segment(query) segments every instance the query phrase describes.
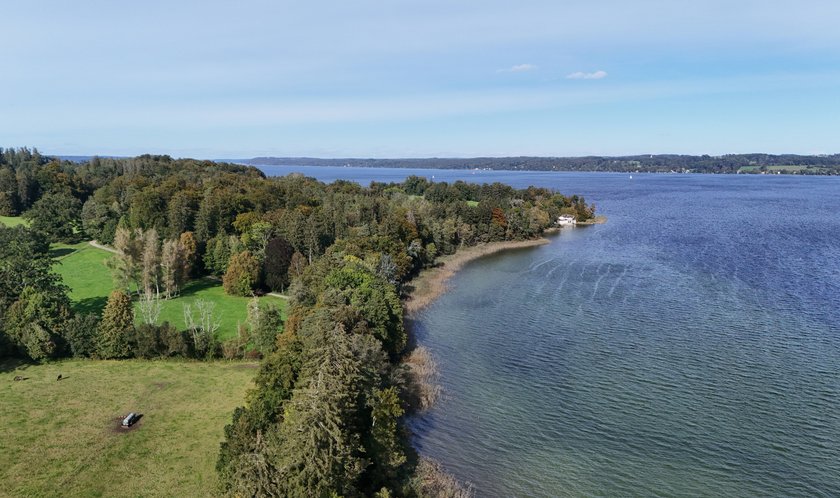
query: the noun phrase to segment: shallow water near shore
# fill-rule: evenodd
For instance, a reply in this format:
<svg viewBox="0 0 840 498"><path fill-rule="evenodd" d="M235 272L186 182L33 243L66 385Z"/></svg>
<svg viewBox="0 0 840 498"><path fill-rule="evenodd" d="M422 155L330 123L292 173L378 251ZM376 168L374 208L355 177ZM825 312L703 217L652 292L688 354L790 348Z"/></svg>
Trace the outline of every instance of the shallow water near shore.
<svg viewBox="0 0 840 498"><path fill-rule="evenodd" d="M419 452L440 460L451 473L474 484L480 496L840 496L840 178L675 175L583 174L413 171L445 180L502 181L519 187L534 184L582 194L610 219L607 224L562 231L549 245L497 254L472 262L448 282L451 290L417 315L414 324L419 342L429 348L438 363L445 395L435 408L410 422ZM346 178L364 183L377 177L378 171L347 167Z"/></svg>

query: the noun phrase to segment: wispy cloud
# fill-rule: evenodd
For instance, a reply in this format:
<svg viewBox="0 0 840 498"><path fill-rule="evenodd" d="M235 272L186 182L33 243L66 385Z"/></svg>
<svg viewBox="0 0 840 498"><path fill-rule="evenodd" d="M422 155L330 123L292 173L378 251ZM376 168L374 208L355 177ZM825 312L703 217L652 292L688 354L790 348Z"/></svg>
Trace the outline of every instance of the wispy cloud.
<svg viewBox="0 0 840 498"><path fill-rule="evenodd" d="M503 69L498 70L498 72L503 73L512 73L525 72L535 70L539 67L528 63L521 64L515 65L509 68Z"/></svg>
<svg viewBox="0 0 840 498"><path fill-rule="evenodd" d="M607 71L599 70L594 72L585 72L577 71L579 72L574 72L566 76L567 79L578 79L593 80L602 79L608 75Z"/></svg>

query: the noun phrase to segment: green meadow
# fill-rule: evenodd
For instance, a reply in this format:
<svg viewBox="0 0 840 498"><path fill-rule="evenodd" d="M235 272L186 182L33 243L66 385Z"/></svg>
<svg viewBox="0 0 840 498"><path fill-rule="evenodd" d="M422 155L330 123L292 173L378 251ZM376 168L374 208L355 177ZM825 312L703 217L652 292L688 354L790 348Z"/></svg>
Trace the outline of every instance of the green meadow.
<svg viewBox="0 0 840 498"><path fill-rule="evenodd" d="M51 244L51 254L57 261L55 269L69 288L69 295L76 311L99 314L104 308L109 294L114 288L113 278L105 263L107 259L113 256L110 252L91 246L87 241L74 244ZM167 321L181 329L185 326L183 310L185 304L193 304L197 299L215 303L214 316L220 324L217 334L220 339L235 337L239 323L245 323L247 316L247 304L250 298L225 295L220 281L210 278L204 278L187 282L178 297L163 301L159 319L159 323ZM0 217L0 223L11 227L26 224L22 217ZM288 301L278 297L267 295L260 299L277 303L282 308L284 320Z"/></svg>
<svg viewBox="0 0 840 498"><path fill-rule="evenodd" d="M25 225L28 223L21 217L16 217L0 216L0 223L8 227L14 227L20 225Z"/></svg>
<svg viewBox="0 0 840 498"><path fill-rule="evenodd" d="M0 479L2 496L64 497L77 496L206 496L214 494L217 487L215 462L224 427L235 407L243 404L245 392L251 385L257 364L240 362L145 361L135 360L111 361L73 360L37 365L28 365L0 359ZM120 418L133 411L143 415L134 429L120 429ZM26 377L24 381L13 381L15 376Z"/></svg>
<svg viewBox="0 0 840 498"><path fill-rule="evenodd" d="M115 286L110 271L104 262L113 255L109 252L92 246L86 242L76 244L54 244L51 250L58 262L55 268L70 289L69 295L76 311L100 313L106 304L108 296ZM191 304L200 299L214 303L214 317L221 323L217 334L219 338L226 339L236 336L238 324L245 323L247 316L247 304L250 298L225 295L220 281L208 277L187 282L178 297L162 301L159 323L167 321L179 328L185 327L183 309L185 304ZM264 296L259 299L276 302L282 307L285 318L286 300L272 296Z"/></svg>
<svg viewBox="0 0 840 498"><path fill-rule="evenodd" d="M765 168L766 172L771 173L784 172L796 174L797 173L807 172L812 173L823 174L827 172L826 168L822 168L814 166L790 165L780 165L776 166L766 166ZM761 167L757 166L742 166L738 171L742 173L755 173L761 171Z"/></svg>

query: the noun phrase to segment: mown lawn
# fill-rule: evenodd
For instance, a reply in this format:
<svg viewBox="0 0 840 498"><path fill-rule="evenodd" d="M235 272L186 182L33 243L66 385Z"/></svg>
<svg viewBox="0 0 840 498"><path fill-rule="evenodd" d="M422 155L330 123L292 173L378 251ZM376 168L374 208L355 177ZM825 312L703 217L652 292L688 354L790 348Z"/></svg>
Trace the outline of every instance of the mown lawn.
<svg viewBox="0 0 840 498"><path fill-rule="evenodd" d="M51 244L51 255L59 261L54 267L57 273L62 276L64 283L70 288L69 295L77 311L100 313L104 308L107 298L113 287L113 281L110 270L105 266L105 261L114 255L106 251L96 248L85 242L72 245L64 244Z"/></svg>
<svg viewBox="0 0 840 498"><path fill-rule="evenodd" d="M0 216L0 223L8 227L14 227L20 225L24 225L29 224L21 217L16 217Z"/></svg>
<svg viewBox="0 0 840 498"><path fill-rule="evenodd" d="M214 467L225 424L229 423L233 409L243 404L245 392L252 384L256 364L237 362L142 361L138 360L114 361L72 360L41 365L28 366L0 361L0 496L208 496L216 492L217 480ZM131 431L119 428L120 419L132 411L143 414L140 421ZM12 381L18 375L26 377L25 381ZM64 380L55 380L60 373Z"/></svg>
<svg viewBox="0 0 840 498"><path fill-rule="evenodd" d="M236 336L238 324L247 322L247 305L250 298L226 295L220 282L206 278L189 282L182 291L178 298L163 302L159 322L168 321L179 328L184 328L183 304L193 304L198 299L215 303L214 316L220 321L220 327L216 335L223 339ZM281 306L283 319L286 319L287 304L286 300L272 296L264 296L259 299L277 303ZM194 310L194 315L198 320L198 313Z"/></svg>
<svg viewBox="0 0 840 498"><path fill-rule="evenodd" d="M75 245L59 244L52 244L52 252L59 262L55 268L70 289L70 297L76 310L82 312L101 313L114 286L110 270L105 266L105 260L114 255L83 242ZM179 328L185 328L183 312L183 304L192 304L199 299L215 303L214 315L221 324L217 334L221 339L235 337L239 323L245 323L247 316L247 305L249 298L225 295L220 281L206 278L191 281L185 285L179 297L163 302L159 322L167 321ZM259 299L269 300L280 305L285 316L286 300L272 296L265 296ZM197 311L193 314L198 317Z"/></svg>

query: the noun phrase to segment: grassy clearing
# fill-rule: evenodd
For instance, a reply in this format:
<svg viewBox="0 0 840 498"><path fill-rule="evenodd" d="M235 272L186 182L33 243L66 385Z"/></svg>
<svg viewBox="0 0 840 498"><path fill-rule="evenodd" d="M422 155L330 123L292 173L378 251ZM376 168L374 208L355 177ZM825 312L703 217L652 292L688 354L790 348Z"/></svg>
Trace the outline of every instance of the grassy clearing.
<svg viewBox="0 0 840 498"><path fill-rule="evenodd" d="M780 165L778 166L768 166L765 168L768 173L775 173L784 171L790 173L797 173L806 172L821 173L825 173L825 168L822 168L813 166L791 165ZM757 166L744 166L739 168L739 172L749 172L756 173L761 171L761 167Z"/></svg>
<svg viewBox="0 0 840 498"><path fill-rule="evenodd" d="M8 227L13 227L21 225L28 225L28 222L21 217L16 217L0 216L0 223Z"/></svg>
<svg viewBox="0 0 840 498"><path fill-rule="evenodd" d="M225 425L235 407L243 403L245 392L252 384L256 364L235 362L129 361L72 360L42 365L22 366L0 362L0 482L4 483L0 496L206 496L213 493L216 487L215 461ZM130 411L142 413L143 417L135 428L127 431L119 428L119 419ZM27 377L25 381L12 381L15 375ZM55 380L59 373L65 378L60 382Z"/></svg>
<svg viewBox="0 0 840 498"><path fill-rule="evenodd" d="M182 291L178 298L163 302L159 322L168 321L180 328L184 326L183 305L201 299L215 303L214 315L220 320L220 327L217 333L218 337L225 339L236 336L238 323L245 323L247 316L247 304L250 298L225 295L221 282L206 278L189 282ZM272 296L264 296L259 299L278 303L281 307L283 319L286 318L287 300Z"/></svg>
<svg viewBox="0 0 840 498"><path fill-rule="evenodd" d="M52 253L60 262L55 268L70 289L70 297L76 310L82 312L101 313L114 286L110 270L105 265L105 260L113 255L108 252L94 247L85 242L73 245L57 244L52 245ZM237 331L237 324L246 322L248 298L225 295L220 281L207 278L191 281L185 285L179 297L163 302L159 322L167 321L180 328L184 327L183 305L193 303L199 299L215 303L214 316L220 320L220 327L217 334L222 339L234 337ZM282 307L285 318L287 300L271 296L265 296L260 299L275 301Z"/></svg>
<svg viewBox="0 0 840 498"><path fill-rule="evenodd" d="M52 244L50 254L60 262L53 267L57 273L62 276L64 282L70 289L69 296L74 303L74 307L77 311L86 312L100 313L104 307L108 296L113 288L113 281L110 271L105 265L105 260L113 255L109 252L96 248L85 242L71 245L63 244Z"/></svg>

